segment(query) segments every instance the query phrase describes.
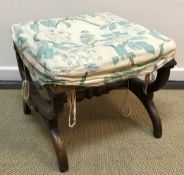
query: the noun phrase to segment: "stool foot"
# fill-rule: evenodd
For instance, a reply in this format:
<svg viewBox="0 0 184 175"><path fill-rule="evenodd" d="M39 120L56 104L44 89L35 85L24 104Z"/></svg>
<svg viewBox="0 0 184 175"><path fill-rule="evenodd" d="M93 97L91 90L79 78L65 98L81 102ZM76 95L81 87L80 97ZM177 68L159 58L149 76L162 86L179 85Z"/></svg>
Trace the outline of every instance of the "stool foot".
<svg viewBox="0 0 184 175"><path fill-rule="evenodd" d="M58 119L51 120L45 119L43 116L43 118L48 126L49 128L50 133L52 140L53 145L55 150L55 152L57 156L58 161L59 169L61 172L65 172L68 171L69 168L67 155L65 149L63 140L60 135L60 133L58 127Z"/></svg>
<svg viewBox="0 0 184 175"><path fill-rule="evenodd" d="M24 114L28 115L31 114L31 110L27 103L27 101L26 103L24 99L23 101L23 110Z"/></svg>
<svg viewBox="0 0 184 175"><path fill-rule="evenodd" d="M60 171L63 172L64 172L68 171L69 167L68 164L68 160L67 156L64 146L63 138L62 140L59 133L59 130L56 128L53 129L50 129L50 132L52 140L54 147L57 157Z"/></svg>
<svg viewBox="0 0 184 175"><path fill-rule="evenodd" d="M151 100L147 100L143 99L141 100L145 108L146 108L149 115L151 119L153 127L153 133L155 138L160 138L162 135L162 125L161 120L159 116L158 112L155 106L153 101Z"/></svg>

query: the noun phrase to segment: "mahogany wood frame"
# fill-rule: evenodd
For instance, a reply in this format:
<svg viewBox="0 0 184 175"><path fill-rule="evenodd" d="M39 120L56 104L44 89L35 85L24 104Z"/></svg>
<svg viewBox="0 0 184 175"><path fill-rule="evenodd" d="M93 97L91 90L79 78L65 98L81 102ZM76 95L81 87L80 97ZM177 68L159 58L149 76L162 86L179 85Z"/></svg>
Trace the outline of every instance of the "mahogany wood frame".
<svg viewBox="0 0 184 175"><path fill-rule="evenodd" d="M49 129L52 140L58 160L59 168L61 172L65 172L69 169L67 155L64 146L63 140L60 134L58 127L58 118L62 112L63 107L65 102L67 102L66 93L54 93L50 88L51 85L47 85L43 87L38 86L37 84L32 81L31 77L27 68L24 69L22 60L21 59L17 48L14 43L14 47L20 74L23 81L25 78L25 73L30 85L30 96L27 102L23 100L23 109L25 114L31 114L31 108L34 108L42 117L47 125ZM155 138L160 138L162 134L162 127L161 120L159 116L158 112L154 104L153 99L154 92L158 90L163 87L168 80L170 73L170 69L176 65L176 61L172 60L159 69L157 71L157 76L154 82L148 85L147 90L148 94L143 93L144 83L141 79L137 78L133 78L128 80L124 80L114 83L100 86L96 87L77 87L76 90L77 101L80 101L86 98L90 99L94 96L99 96L108 93L109 91L123 87L129 88L129 90L133 92L140 100L146 109L149 115L152 122L153 128L153 133Z"/></svg>

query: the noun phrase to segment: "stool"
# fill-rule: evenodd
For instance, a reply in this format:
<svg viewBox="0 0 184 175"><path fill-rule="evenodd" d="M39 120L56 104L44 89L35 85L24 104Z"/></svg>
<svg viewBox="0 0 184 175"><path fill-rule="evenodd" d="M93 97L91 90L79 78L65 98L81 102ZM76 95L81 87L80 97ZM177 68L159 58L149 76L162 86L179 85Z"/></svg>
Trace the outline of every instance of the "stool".
<svg viewBox="0 0 184 175"><path fill-rule="evenodd" d="M108 12L104 13L91 13L74 17L58 18L36 20L18 24L14 24L11 28L15 51L20 74L23 82L22 92L23 96L23 109L25 114L30 114L32 109L38 112L42 117L48 126L55 150L58 160L60 171L64 172L68 170L68 161L64 146L63 140L58 129L58 118L62 115L62 111L66 102L67 102L70 108L69 115L69 126L74 127L76 120L76 102L81 101L86 98L90 99L94 96L100 96L116 89L124 87L133 92L140 100L146 109L149 115L153 125L153 133L155 138L160 138L162 134L162 126L160 117L153 102L153 93L163 87L168 80L170 73L170 69L177 65L174 58L175 54L176 46L173 40L162 34L154 30L150 30ZM156 79L152 80L151 75L156 71L157 73ZM137 77L145 75L145 81Z"/></svg>

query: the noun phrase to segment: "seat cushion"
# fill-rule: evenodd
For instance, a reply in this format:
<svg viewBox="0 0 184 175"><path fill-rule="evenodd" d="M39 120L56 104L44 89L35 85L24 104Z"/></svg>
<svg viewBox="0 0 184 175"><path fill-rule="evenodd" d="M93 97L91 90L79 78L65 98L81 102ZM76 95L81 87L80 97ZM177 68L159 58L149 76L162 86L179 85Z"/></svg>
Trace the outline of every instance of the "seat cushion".
<svg viewBox="0 0 184 175"><path fill-rule="evenodd" d="M105 13L92 13L75 17L57 18L36 20L18 24L14 24L11 29L14 42L16 45L23 61L29 70L33 79L41 84L54 84L76 86L97 86L146 74L154 71L161 67L169 61L174 58L176 46L173 40L162 34L153 30L149 30L144 27L107 12Z"/></svg>

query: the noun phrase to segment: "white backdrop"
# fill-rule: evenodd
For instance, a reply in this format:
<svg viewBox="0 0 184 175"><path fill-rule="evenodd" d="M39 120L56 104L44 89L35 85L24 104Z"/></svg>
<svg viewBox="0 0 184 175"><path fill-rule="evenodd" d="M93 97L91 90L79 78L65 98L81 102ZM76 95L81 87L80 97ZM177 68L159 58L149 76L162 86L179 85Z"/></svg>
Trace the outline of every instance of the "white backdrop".
<svg viewBox="0 0 184 175"><path fill-rule="evenodd" d="M145 26L146 27L155 29L169 36L175 40L177 45L177 58L178 64L176 68L172 71L171 80L184 80L184 35L184 0L5 0L0 0L0 80L19 80L20 78L18 72L15 56L13 49L12 41L10 32L10 28L11 24L36 19L51 17L61 17L77 15L95 11L100 12L108 11Z"/></svg>

